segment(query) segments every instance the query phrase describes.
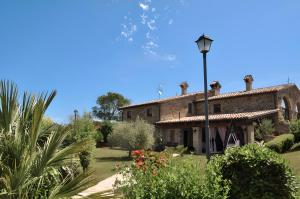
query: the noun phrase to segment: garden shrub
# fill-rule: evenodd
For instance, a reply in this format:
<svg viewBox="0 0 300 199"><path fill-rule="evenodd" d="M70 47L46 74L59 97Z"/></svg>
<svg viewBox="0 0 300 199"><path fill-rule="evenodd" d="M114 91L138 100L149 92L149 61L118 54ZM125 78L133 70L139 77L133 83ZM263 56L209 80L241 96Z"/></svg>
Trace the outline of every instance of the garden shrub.
<svg viewBox="0 0 300 199"><path fill-rule="evenodd" d="M279 153L283 153L289 150L293 146L294 142L294 135L292 134L283 134L276 137L270 141L266 143L266 146L271 149Z"/></svg>
<svg viewBox="0 0 300 199"><path fill-rule="evenodd" d="M155 130L153 125L152 125L141 119L137 118L136 121L132 122L122 122L118 123L113 126L113 131L108 137L108 143L112 146L120 147L128 150L129 152L129 156L131 156L131 151L139 149L147 149L151 148L154 142L154 140L153 135Z"/></svg>
<svg viewBox="0 0 300 199"><path fill-rule="evenodd" d="M291 150L292 151L296 151L300 150L300 142L299 142L295 144L291 147L290 151Z"/></svg>
<svg viewBox="0 0 300 199"><path fill-rule="evenodd" d="M267 136L272 134L275 130L274 125L272 121L273 120L265 119L263 120L256 126L255 131L255 139L259 141L265 140Z"/></svg>
<svg viewBox="0 0 300 199"><path fill-rule="evenodd" d="M254 144L250 144L240 148L239 147L229 148L226 150L224 155L218 155L212 158L207 166L204 189L207 198L216 198L225 197L234 199L251 199L255 198L266 199L294 199L297 191L296 186L296 180L291 170L285 160L278 154L265 147L262 147Z"/></svg>
<svg viewBox="0 0 300 199"><path fill-rule="evenodd" d="M292 133L295 137L295 142L297 142L295 143L300 142L300 120L295 120L291 122L289 127L290 133Z"/></svg>
<svg viewBox="0 0 300 199"><path fill-rule="evenodd" d="M134 151L135 163L128 168L125 168L122 173L125 180L119 183L120 188L123 193L125 198L138 198L149 199L156 198L154 199L176 198L195 199L202 198L201 185L203 180L200 174L200 166L191 161L175 158L171 158L171 153L164 152L158 153L152 152Z"/></svg>

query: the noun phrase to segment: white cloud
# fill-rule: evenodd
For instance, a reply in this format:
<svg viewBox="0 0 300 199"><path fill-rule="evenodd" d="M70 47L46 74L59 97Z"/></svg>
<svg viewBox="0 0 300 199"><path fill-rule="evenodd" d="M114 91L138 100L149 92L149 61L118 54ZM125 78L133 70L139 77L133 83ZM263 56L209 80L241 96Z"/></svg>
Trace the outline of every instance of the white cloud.
<svg viewBox="0 0 300 199"><path fill-rule="evenodd" d="M133 34L137 31L137 25L130 23L128 24L130 25L122 24L121 25L123 29L121 32L121 36L128 40L130 42L134 41L133 40L133 36L132 38Z"/></svg>
<svg viewBox="0 0 300 199"><path fill-rule="evenodd" d="M142 24L146 24L146 23L148 16L144 14L142 14L141 17L142 21L141 22Z"/></svg>
<svg viewBox="0 0 300 199"><path fill-rule="evenodd" d="M166 61L175 61L176 60L176 56L172 54L167 54L163 56L162 59Z"/></svg>
<svg viewBox="0 0 300 199"><path fill-rule="evenodd" d="M141 3L139 3L139 5L144 11L148 11L149 9L149 5Z"/></svg>
<svg viewBox="0 0 300 199"><path fill-rule="evenodd" d="M124 23L120 25L122 28L120 37L116 41L120 39L124 39L130 42L135 41L135 34L139 28L139 33L145 32L144 36L143 41L140 45L142 50L144 54L156 60L168 62L171 64L176 61L176 55L170 53L165 51L159 44L159 37L158 33L159 25L160 20L166 21L168 25L172 25L174 23L173 16L170 16L172 9L171 11L172 5L166 5L159 9L153 6L151 0L138 0L136 8L141 12L137 15L131 17L131 12L128 12L124 18ZM182 3L185 1L177 0L175 1ZM137 19L133 17L137 17Z"/></svg>
<svg viewBox="0 0 300 199"><path fill-rule="evenodd" d="M156 29L155 22L157 22L153 19L151 19L151 20L147 22L147 25L150 30L155 30Z"/></svg>

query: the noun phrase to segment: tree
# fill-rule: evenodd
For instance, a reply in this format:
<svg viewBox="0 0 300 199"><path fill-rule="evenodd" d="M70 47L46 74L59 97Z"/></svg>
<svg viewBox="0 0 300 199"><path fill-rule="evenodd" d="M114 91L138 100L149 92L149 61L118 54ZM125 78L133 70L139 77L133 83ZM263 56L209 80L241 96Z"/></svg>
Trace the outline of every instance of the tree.
<svg viewBox="0 0 300 199"><path fill-rule="evenodd" d="M128 150L129 152L129 157L131 156L131 152L134 150L141 149L147 149L151 148L154 142L154 140L153 135L155 130L154 126L138 118L133 122L122 122L115 124L113 128L113 132L108 136L108 141L112 147L113 146L121 147Z"/></svg>
<svg viewBox="0 0 300 199"><path fill-rule="evenodd" d="M105 95L99 96L96 102L98 106L94 106L92 109L95 116L103 120L119 120L120 118L120 112L118 109L123 106L130 104L130 100L126 98L122 95L118 93L110 92L109 92Z"/></svg>
<svg viewBox="0 0 300 199"><path fill-rule="evenodd" d="M0 81L0 177L0 192L1 198L19 199L38 198L68 198L78 193L86 188L91 181L89 172L79 174L74 165L77 161L73 156L81 152L82 146L91 144L87 139L64 148L62 147L62 143L68 132L66 128L59 126L43 129L41 127L44 114L57 93L55 90L48 95L43 94L35 95L24 93L21 103L18 102L18 89L14 83L7 81ZM40 138L46 139L46 142L40 142Z"/></svg>

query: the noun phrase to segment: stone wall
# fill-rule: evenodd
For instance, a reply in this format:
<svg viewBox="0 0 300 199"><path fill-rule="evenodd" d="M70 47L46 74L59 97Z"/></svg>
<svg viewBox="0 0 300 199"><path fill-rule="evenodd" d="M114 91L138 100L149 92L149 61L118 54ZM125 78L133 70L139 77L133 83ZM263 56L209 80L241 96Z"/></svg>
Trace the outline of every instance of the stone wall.
<svg viewBox="0 0 300 199"><path fill-rule="evenodd" d="M201 94L193 95L175 99L167 101L161 104L161 111L160 109L161 115L161 120L165 120L174 119L181 117L185 117L194 115L195 111L195 109L193 106L193 110L191 114L188 113L188 104L191 103L196 100L202 99L204 96L202 93Z"/></svg>
<svg viewBox="0 0 300 199"><path fill-rule="evenodd" d="M160 117L159 108L159 104L153 104L151 105L146 105L133 107L127 108L123 110L123 121L132 121L136 119L138 117L148 122L149 123L153 124L158 121L159 121ZM152 117L147 116L147 110L148 108L152 109ZM129 118L127 118L127 112L130 111L131 113L131 119Z"/></svg>
<svg viewBox="0 0 300 199"><path fill-rule="evenodd" d="M221 114L230 113L249 112L258 111L262 110L275 109L275 98L273 93L267 93L265 94L253 95L228 98L214 100L210 100L209 103L209 114L213 114L214 112L213 113L214 104L221 104ZM204 110L204 101L201 101L196 103L196 114L199 115L204 115L205 111Z"/></svg>
<svg viewBox="0 0 300 199"><path fill-rule="evenodd" d="M297 116L300 116L297 114L297 108L298 110L299 113L300 109L300 93L297 87L295 86L293 86L286 89L279 91L276 95L276 100L277 108L281 110L281 104L284 98L285 99L286 99L288 105L289 111L289 119L292 120L297 119ZM275 126L278 134L279 133L280 134L289 132L289 125L288 121L285 120L282 111L281 111L276 115Z"/></svg>

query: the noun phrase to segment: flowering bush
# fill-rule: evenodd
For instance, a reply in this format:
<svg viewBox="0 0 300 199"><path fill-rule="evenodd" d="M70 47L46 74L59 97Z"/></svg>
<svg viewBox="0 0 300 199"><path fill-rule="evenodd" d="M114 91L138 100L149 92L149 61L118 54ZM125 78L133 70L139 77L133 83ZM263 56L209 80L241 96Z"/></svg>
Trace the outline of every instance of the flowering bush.
<svg viewBox="0 0 300 199"><path fill-rule="evenodd" d="M154 198L158 199L167 198L201 198L201 189L202 179L200 175L200 170L199 165L191 161L185 161L182 159L171 158L171 154L167 152L158 153L154 152L137 150L132 152L132 156L134 157L134 162L131 166L124 169L120 172L124 175L124 180L118 184L126 199L127 198L142 198L146 199Z"/></svg>

